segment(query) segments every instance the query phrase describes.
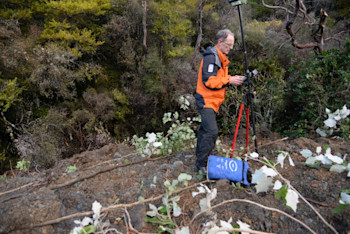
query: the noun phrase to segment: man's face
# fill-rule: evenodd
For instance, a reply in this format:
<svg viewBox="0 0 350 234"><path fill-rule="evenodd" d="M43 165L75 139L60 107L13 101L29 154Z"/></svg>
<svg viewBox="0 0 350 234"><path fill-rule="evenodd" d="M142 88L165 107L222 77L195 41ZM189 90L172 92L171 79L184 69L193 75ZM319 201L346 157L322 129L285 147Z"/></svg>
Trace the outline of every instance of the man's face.
<svg viewBox="0 0 350 234"><path fill-rule="evenodd" d="M234 43L234 39L233 35L228 35L226 39L224 40L219 40L218 45L217 45L221 52L227 55L233 47Z"/></svg>

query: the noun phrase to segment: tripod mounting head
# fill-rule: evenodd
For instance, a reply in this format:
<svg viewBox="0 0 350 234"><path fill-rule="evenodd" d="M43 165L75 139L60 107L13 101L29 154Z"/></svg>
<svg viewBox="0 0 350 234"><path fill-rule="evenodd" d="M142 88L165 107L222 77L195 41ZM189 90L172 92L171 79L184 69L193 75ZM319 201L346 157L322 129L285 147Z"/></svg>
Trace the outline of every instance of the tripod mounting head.
<svg viewBox="0 0 350 234"><path fill-rule="evenodd" d="M246 72L246 76L244 78L246 79L243 79L243 84L244 86L248 86L252 83L251 82L250 78L255 77L258 75L258 72L255 68L253 71L247 70ZM246 78L249 77L249 79Z"/></svg>
<svg viewBox="0 0 350 234"><path fill-rule="evenodd" d="M233 7L238 5L247 4L247 0L229 0L229 2Z"/></svg>

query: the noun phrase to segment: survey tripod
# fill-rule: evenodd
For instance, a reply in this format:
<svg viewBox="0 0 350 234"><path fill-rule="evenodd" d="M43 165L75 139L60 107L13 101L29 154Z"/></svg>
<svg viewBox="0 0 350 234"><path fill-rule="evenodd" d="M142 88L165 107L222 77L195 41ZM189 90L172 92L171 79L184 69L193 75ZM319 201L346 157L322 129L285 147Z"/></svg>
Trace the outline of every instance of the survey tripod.
<svg viewBox="0 0 350 234"><path fill-rule="evenodd" d="M233 7L237 6L238 10L242 40L244 52L244 57L246 72L246 79L243 84L248 87L248 89L245 94L241 102L239 114L236 127L232 146L230 154L230 158L232 158L234 150L238 132L241 118L242 114L245 104L246 104L246 122L247 120L246 129L246 153L248 153L249 145L249 124L250 118L249 114L251 109L251 118L252 122L253 134L255 148L255 152L258 152L258 148L257 144L255 124L255 118L253 108L253 100L254 96L251 89L251 79L253 75L257 75L257 71L255 70L252 72L249 71L248 63L246 46L243 27L241 13L240 5L245 4L247 0L229 0L229 2Z"/></svg>

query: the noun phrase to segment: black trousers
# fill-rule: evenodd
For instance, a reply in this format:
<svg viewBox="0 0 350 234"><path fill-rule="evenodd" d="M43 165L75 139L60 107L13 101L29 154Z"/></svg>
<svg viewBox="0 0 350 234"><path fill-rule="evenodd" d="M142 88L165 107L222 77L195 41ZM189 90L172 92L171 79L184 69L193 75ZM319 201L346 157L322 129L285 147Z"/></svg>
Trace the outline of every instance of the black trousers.
<svg viewBox="0 0 350 234"><path fill-rule="evenodd" d="M204 108L200 110L201 120L202 120L197 136L196 157L197 157L196 164L197 167L206 167L207 165L208 158L212 150L214 149L218 135L218 130L216 118L216 112L211 108Z"/></svg>

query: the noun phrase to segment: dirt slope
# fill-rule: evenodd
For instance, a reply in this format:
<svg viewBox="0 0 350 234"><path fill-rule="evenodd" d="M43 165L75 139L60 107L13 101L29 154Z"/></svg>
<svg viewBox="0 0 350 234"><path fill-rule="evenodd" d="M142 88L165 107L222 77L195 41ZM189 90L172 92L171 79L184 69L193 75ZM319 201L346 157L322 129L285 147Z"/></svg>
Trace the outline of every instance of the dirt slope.
<svg viewBox="0 0 350 234"><path fill-rule="evenodd" d="M184 152L177 155L161 158L146 159L135 154L131 147L121 144L110 144L98 150L86 152L61 161L53 169L27 174L19 174L14 178L0 181L0 233L68 233L78 225L73 222L91 215L92 202L97 201L108 210L103 220L110 223L109 227L122 233L127 233L126 220L131 233L142 232L153 233L157 232L157 226L144 221L150 203L160 207L166 189L163 183L167 180L174 181L181 172L193 175L188 187L177 193L180 197L179 205L183 213L174 219L178 227L189 226L191 233L201 233L206 222L221 220L228 221L231 217L234 224L239 220L248 224L252 230L279 233L308 233L306 227L280 212L280 210L292 216L317 233L333 233L330 227L326 225L310 206L300 199L296 212L286 207L281 198L275 198L273 191L257 193L254 186L244 188L235 186L227 180L203 181L211 189L217 188L217 197L212 201L212 205L219 205L209 213L200 213L199 201L206 195L201 194L193 198L191 193L197 190L200 182L204 180L197 172L194 166L195 157L193 151ZM317 146L329 145L332 149L332 153L342 155L349 154L350 150L348 143L340 140L302 138L294 140L272 141L270 137L270 141L260 142L259 153L272 161L277 161L276 149L289 152L295 164L294 168L286 162L283 168L278 167L279 171L307 200L338 233L346 233L350 232L350 208L341 213L335 214L330 211L338 206L341 190L350 189L350 184L345 172L340 174L331 172L326 168L311 169L305 165L305 158L298 153L303 149L311 149L314 153ZM263 165L254 161L248 161L253 171L259 168ZM70 173L65 173L68 166L77 166L77 171ZM276 209L265 209L257 204ZM30 228L32 224L40 227Z"/></svg>

